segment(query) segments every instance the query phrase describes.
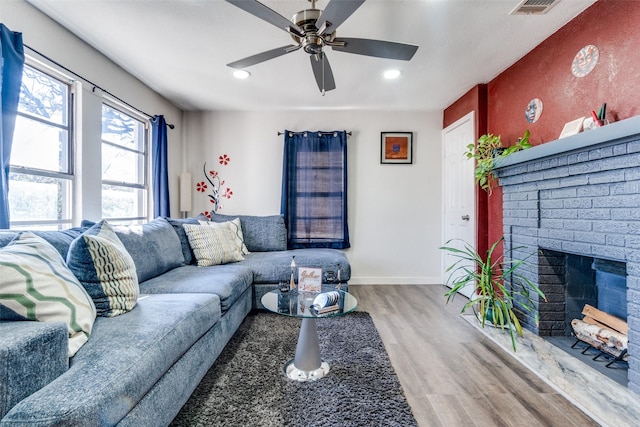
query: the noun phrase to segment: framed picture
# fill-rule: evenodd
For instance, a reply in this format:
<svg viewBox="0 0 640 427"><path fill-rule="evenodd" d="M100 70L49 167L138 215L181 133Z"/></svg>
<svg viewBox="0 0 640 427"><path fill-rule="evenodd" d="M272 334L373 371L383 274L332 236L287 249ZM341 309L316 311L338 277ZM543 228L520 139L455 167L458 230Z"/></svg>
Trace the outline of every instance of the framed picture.
<svg viewBox="0 0 640 427"><path fill-rule="evenodd" d="M298 267L298 290L301 292L321 292L322 280L322 268Z"/></svg>
<svg viewBox="0 0 640 427"><path fill-rule="evenodd" d="M381 132L381 164L412 164L412 132Z"/></svg>
<svg viewBox="0 0 640 427"><path fill-rule="evenodd" d="M582 117L565 124L561 133L559 139L569 136L578 134L578 133L582 132L586 117Z"/></svg>

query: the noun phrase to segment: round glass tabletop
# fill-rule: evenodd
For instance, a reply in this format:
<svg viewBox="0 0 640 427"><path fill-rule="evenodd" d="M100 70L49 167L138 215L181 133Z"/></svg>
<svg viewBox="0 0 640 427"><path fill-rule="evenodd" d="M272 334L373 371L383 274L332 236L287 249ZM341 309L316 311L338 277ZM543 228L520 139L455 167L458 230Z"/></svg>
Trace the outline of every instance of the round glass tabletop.
<svg viewBox="0 0 640 427"><path fill-rule="evenodd" d="M299 318L309 318L330 317L344 315L356 309L357 301L355 297L347 292L330 287L323 288L321 293L307 292L301 292L296 289L292 291L282 292L276 289L265 294L261 299L262 304L268 310L283 315Z"/></svg>

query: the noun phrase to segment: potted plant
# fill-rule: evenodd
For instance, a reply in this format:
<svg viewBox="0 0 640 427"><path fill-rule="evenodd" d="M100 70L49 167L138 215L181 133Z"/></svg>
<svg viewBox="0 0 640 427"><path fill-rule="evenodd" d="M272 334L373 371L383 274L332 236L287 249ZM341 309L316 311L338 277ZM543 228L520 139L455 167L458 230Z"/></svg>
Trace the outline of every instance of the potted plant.
<svg viewBox="0 0 640 427"><path fill-rule="evenodd" d="M475 179L482 189L491 194L495 181L495 177L493 173L497 159L503 158L515 152L531 147L529 140L530 133L527 129L523 136L519 138L515 144L509 147L503 147L500 136L491 134L482 135L478 140L476 144L468 144L465 154L468 159L475 159L476 163L475 172Z"/></svg>
<svg viewBox="0 0 640 427"><path fill-rule="evenodd" d="M504 238L500 238L487 251L484 257L479 254L469 244L458 239L450 240L440 249L448 252L458 259L445 270L449 275L447 283L452 288L445 294L448 304L462 287L470 285L475 289L474 296L462 307L462 313L471 308L483 327L487 321L494 326L509 332L514 351L516 350L515 333L522 337L522 327L514 311L514 302L518 301L518 307L528 312L533 312L536 325L538 325L538 316L535 303L532 297L532 291L546 301L544 293L534 284L518 271L523 264L525 260L515 260L505 261L503 255L495 256L496 248L503 242ZM462 243L462 249L452 245L456 240ZM505 282L510 284L505 287Z"/></svg>

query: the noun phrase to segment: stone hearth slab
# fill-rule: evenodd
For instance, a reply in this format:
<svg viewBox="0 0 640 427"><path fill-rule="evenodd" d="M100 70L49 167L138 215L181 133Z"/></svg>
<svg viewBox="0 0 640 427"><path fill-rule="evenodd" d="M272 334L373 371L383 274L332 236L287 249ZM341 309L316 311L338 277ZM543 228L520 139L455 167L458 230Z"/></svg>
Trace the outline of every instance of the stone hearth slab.
<svg viewBox="0 0 640 427"><path fill-rule="evenodd" d="M604 426L616 427L625 426L636 426L640 417L640 396L588 366L581 361L529 331L524 329L522 338L516 338L517 352L513 351L509 335L501 330L491 327L482 328L476 318L472 315L461 315L464 319L517 360L597 422Z"/></svg>

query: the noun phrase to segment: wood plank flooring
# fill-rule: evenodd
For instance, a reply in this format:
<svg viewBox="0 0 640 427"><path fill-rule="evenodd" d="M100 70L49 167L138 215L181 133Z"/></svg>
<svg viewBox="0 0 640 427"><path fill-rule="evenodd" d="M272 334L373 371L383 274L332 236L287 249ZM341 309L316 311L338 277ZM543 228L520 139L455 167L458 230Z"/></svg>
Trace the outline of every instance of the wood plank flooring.
<svg viewBox="0 0 640 427"><path fill-rule="evenodd" d="M459 313L465 299L461 296L449 304L445 304L445 288L439 285L417 286L412 285L392 286L349 285L349 290L358 300L358 310L369 312L378 330L402 385L407 399L420 426L454 427L459 426L510 426L514 427L541 426L565 427L574 426L598 426L595 422L461 318Z"/></svg>

